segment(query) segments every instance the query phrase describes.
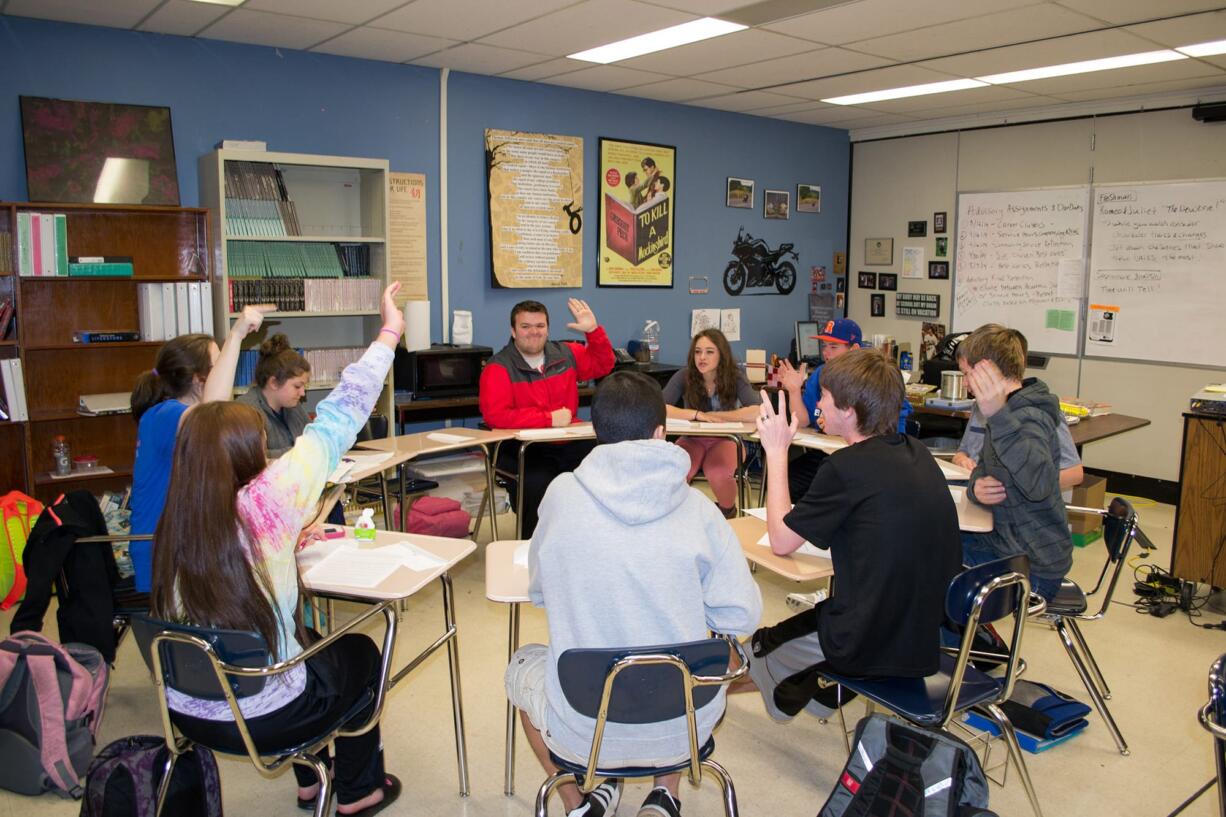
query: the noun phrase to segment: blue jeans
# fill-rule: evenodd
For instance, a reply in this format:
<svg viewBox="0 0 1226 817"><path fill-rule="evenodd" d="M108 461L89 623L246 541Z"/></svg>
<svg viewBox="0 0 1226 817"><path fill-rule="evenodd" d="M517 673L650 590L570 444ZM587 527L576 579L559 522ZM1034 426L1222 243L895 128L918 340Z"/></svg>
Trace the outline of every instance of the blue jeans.
<svg viewBox="0 0 1226 817"><path fill-rule="evenodd" d="M963 562L965 566L972 567L1002 558L1000 554L982 546L977 534L962 533ZM1029 578L1032 591L1048 601L1052 600L1059 590L1062 578L1053 579L1036 576L1032 572Z"/></svg>

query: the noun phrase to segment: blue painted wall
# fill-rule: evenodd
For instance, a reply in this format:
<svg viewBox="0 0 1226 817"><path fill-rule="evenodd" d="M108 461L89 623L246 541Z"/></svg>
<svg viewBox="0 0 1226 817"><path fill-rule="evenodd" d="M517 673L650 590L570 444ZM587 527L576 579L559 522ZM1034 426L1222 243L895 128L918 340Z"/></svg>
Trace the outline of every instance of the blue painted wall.
<svg viewBox="0 0 1226 817"><path fill-rule="evenodd" d="M844 131L554 86L455 73L449 77L449 238L451 307L473 310L476 342L499 348L506 340L509 307L523 297L543 300L554 315L554 336L567 336L565 301L571 295L588 299L617 346L637 336L646 317L662 322L661 360L680 363L688 346L690 309L701 307L741 307L743 342L733 345L738 354L748 345L786 353L794 321L806 318L809 266L831 266L833 251L846 249L849 143ZM286 50L0 16L0 74L7 79L0 99L0 199L26 199L18 95L28 95L170 106L183 205L198 204L197 159L222 138L260 138L279 151L390 158L392 170L427 173L430 298L435 307L434 340L441 339L437 70ZM586 161L584 284L581 290L492 290L490 284L483 136L486 127L584 136ZM674 289L601 289L596 287L598 138L603 136L669 144L677 147ZM743 226L772 245L792 241L800 254L798 284L792 295L727 296L720 281L737 228ZM790 190L794 199L797 182L822 185L822 214L793 214L791 220L764 220L760 209L764 189ZM755 210L725 208L724 187L728 175L757 182ZM708 275L711 293L692 297L686 289L689 275Z"/></svg>

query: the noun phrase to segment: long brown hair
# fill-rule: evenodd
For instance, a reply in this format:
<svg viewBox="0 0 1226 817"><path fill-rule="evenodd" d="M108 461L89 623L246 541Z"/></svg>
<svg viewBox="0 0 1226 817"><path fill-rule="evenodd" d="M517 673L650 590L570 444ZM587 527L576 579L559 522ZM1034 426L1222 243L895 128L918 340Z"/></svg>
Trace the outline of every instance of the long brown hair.
<svg viewBox="0 0 1226 817"><path fill-rule="evenodd" d="M710 340L715 346L719 355L719 361L715 374L715 392L723 410L729 410L735 407L737 392L737 372L736 363L727 340L719 329L709 328L701 331L693 337L687 356L687 371L685 397L687 407L697 410L710 409L710 399L702 375L694 364L694 357L697 343L702 337Z"/></svg>
<svg viewBox="0 0 1226 817"><path fill-rule="evenodd" d="M254 375L255 385L260 388L264 387L270 378L275 379L281 386L289 380L311 371L311 366L304 356L291 346L286 335L282 333L276 333L264 341L259 348L259 356Z"/></svg>
<svg viewBox="0 0 1226 817"><path fill-rule="evenodd" d="M183 619L194 625L230 629L253 630L261 634L275 655L279 646L276 614L270 602L272 585L260 564L249 561L239 537L243 523L237 512L237 491L266 468L262 415L251 406L233 402L215 402L198 405L186 416L177 437L165 506L154 534L151 610L156 617L170 620Z"/></svg>
<svg viewBox="0 0 1226 817"><path fill-rule="evenodd" d="M133 417L137 423L148 409L165 400L183 397L191 390L195 376L206 379L212 367L211 347L215 342L211 335L196 333L175 337L161 346L155 359L154 368L139 374L130 399Z"/></svg>

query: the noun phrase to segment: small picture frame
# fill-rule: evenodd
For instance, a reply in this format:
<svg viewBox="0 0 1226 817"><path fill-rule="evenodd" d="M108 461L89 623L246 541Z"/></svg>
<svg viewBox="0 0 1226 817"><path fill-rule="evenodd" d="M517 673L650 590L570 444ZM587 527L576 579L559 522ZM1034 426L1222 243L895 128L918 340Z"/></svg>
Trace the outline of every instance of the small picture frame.
<svg viewBox="0 0 1226 817"><path fill-rule="evenodd" d="M841 275L845 273L846 269L846 253L841 251L833 252L833 271L835 275Z"/></svg>
<svg viewBox="0 0 1226 817"><path fill-rule="evenodd" d="M835 307L837 316L842 317L845 309L845 293L839 291L835 296Z"/></svg>
<svg viewBox="0 0 1226 817"><path fill-rule="evenodd" d="M842 276L836 277L836 292L840 293L844 293L846 288L846 278Z"/></svg>
<svg viewBox="0 0 1226 817"><path fill-rule="evenodd" d="M885 301L886 297L884 293L873 293L871 296L870 311L870 317L885 317Z"/></svg>
<svg viewBox="0 0 1226 817"><path fill-rule="evenodd" d="M754 194L755 184L753 180L743 179L732 177L727 177L726 192L726 207L749 209L754 208Z"/></svg>
<svg viewBox="0 0 1226 817"><path fill-rule="evenodd" d="M933 234L943 234L947 232L946 226L947 224L947 213L942 211L943 212L934 212L933 217Z"/></svg>
<svg viewBox="0 0 1226 817"><path fill-rule="evenodd" d="M908 237L927 237L927 221L908 221Z"/></svg>
<svg viewBox="0 0 1226 817"><path fill-rule="evenodd" d="M764 209L763 214L765 219L780 219L787 220L790 216L790 191L764 190Z"/></svg>
<svg viewBox="0 0 1226 817"><path fill-rule="evenodd" d="M890 265L893 261L893 238L866 238L865 243L865 257L864 264L869 265Z"/></svg>
<svg viewBox="0 0 1226 817"><path fill-rule="evenodd" d="M877 280L878 276L876 272L862 271L858 273L858 287L862 289L875 289L877 286Z"/></svg>
<svg viewBox="0 0 1226 817"><path fill-rule="evenodd" d="M935 241L935 257L940 258L945 258L948 254L948 237L944 236L938 236Z"/></svg>
<svg viewBox="0 0 1226 817"><path fill-rule="evenodd" d="M949 261L928 261L928 279L934 279L945 280L949 279Z"/></svg>
<svg viewBox="0 0 1226 817"><path fill-rule="evenodd" d="M883 272L878 274L878 289L885 291L897 291L897 287L898 277L896 273L885 273Z"/></svg>
<svg viewBox="0 0 1226 817"><path fill-rule="evenodd" d="M808 213L820 213L821 207L821 188L819 185L807 184L797 184L797 200L796 211Z"/></svg>

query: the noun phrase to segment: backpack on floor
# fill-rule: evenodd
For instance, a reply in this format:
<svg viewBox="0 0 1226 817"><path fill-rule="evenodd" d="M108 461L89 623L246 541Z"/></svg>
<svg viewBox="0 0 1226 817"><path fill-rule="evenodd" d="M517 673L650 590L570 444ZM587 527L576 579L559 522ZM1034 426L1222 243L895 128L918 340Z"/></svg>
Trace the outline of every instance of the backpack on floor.
<svg viewBox="0 0 1226 817"><path fill-rule="evenodd" d="M101 721L109 677L107 666L97 649L81 644L60 645L38 633L20 632L0 642L0 759L0 786L18 793L34 795L50 790L67 797L80 797L82 790L79 782L92 758L96 733Z"/></svg>
<svg viewBox="0 0 1226 817"><path fill-rule="evenodd" d="M27 581L22 562L22 556L33 522L43 509L43 505L35 499L17 491L11 491L0 498L0 573L0 610L7 610L24 595Z"/></svg>
<svg viewBox="0 0 1226 817"><path fill-rule="evenodd" d="M966 743L948 734L918 728L895 718L872 713L857 724L852 752L829 798L818 817L969 817L973 815L989 815L987 780L973 751Z"/></svg>
<svg viewBox="0 0 1226 817"><path fill-rule="evenodd" d="M86 777L86 791L79 817L155 817L158 789L169 754L163 738L147 735L120 738L104 747L89 767ZM162 813L163 817L223 817L220 781L215 757L209 749L196 745L180 756L175 765Z"/></svg>

